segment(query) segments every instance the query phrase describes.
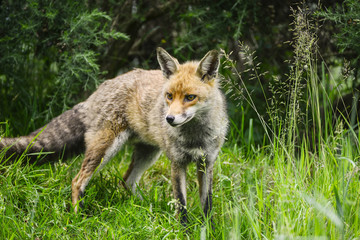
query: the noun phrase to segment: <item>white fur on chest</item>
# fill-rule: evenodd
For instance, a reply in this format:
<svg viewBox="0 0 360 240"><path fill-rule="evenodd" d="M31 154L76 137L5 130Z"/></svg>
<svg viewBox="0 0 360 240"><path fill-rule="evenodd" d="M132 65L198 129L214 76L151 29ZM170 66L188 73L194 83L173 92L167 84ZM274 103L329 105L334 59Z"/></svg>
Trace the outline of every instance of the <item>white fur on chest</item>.
<svg viewBox="0 0 360 240"><path fill-rule="evenodd" d="M204 150L203 150L200 148L193 148L187 151L189 152L186 152L194 158L197 159L197 158L201 158L205 156L205 154Z"/></svg>

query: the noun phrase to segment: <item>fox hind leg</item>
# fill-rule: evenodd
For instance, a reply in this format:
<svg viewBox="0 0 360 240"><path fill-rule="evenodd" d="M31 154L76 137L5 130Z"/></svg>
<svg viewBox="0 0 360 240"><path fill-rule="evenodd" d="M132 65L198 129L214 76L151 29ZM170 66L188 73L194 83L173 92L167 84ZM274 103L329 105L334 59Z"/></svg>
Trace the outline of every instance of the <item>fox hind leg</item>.
<svg viewBox="0 0 360 240"><path fill-rule="evenodd" d="M87 148L85 153L85 157L80 170L72 182L72 202L76 213L78 209L78 203L81 208L83 204L81 200L84 194L85 189L89 182L92 176L96 169L101 169L120 149L123 144L127 141L131 134L127 130L120 132L115 138L115 133L111 130L105 129L86 137L88 137L89 141L87 141Z"/></svg>
<svg viewBox="0 0 360 240"><path fill-rule="evenodd" d="M131 189L132 193L136 195L141 199L143 199L137 190L137 186L141 177L145 171L153 165L159 157L161 153L160 149L154 146L142 143L135 144L135 147L133 153L131 162L123 178L125 183L125 187Z"/></svg>

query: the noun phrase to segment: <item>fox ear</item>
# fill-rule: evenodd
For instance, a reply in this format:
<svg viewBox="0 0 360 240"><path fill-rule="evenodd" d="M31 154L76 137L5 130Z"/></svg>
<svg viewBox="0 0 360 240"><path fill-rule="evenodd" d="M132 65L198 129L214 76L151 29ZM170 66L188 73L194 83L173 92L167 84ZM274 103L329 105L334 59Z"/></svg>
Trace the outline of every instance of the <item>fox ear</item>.
<svg viewBox="0 0 360 240"><path fill-rule="evenodd" d="M173 57L161 47L158 47L157 50L157 58L162 71L165 77L168 78L178 70L179 63L177 59Z"/></svg>
<svg viewBox="0 0 360 240"><path fill-rule="evenodd" d="M198 66L196 71L203 81L211 80L211 79L216 77L218 72L219 64L219 55L218 51L214 50L211 50L206 54L200 62Z"/></svg>

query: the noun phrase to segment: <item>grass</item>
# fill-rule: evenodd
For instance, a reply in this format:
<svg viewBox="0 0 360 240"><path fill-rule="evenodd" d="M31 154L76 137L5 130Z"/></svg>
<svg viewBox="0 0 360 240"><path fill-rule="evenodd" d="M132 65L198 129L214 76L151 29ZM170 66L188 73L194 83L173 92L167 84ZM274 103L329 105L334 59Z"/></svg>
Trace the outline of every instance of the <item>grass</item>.
<svg viewBox="0 0 360 240"><path fill-rule="evenodd" d="M359 132L354 126L334 115L331 107L332 97L328 93L331 88L323 63L319 74L314 52L315 39L312 34L303 34L310 30L308 21L301 21L305 26L295 22L294 31L301 31L294 40L295 57L288 79L273 86L273 99L266 103L270 117L266 120L244 84L242 89L230 82L231 92L237 99L244 99L244 105L251 106L259 120L246 118L249 107L241 107L233 119L227 142L222 149L214 168L213 205L214 231L203 231L209 224L203 220L198 193L195 166L190 165L187 178L189 226L186 232L175 217L170 178L170 163L164 155L142 178L140 185L144 200L141 201L127 192L119 183L129 163L132 150L131 146L127 146L102 170L96 173L87 188L84 208L80 214L74 214L71 204L71 181L79 169L83 156L42 166L26 164L26 156L21 156L16 162L9 164L0 164L0 239L277 239L360 239L360 223ZM229 67L243 83L242 76L230 61ZM253 66L254 78L259 80L258 65ZM0 162L5 159L0 152ZM7 127L4 135L10 134ZM285 109L283 113L279 110L281 106ZM282 99L277 95L287 96Z"/></svg>
<svg viewBox="0 0 360 240"><path fill-rule="evenodd" d="M249 154L245 154L245 149L234 144L228 144L224 147L216 164L214 175L214 204L213 215L215 222L215 232L206 232L209 238L222 239L301 239L301 237L319 237L319 239L354 239L360 235L359 212L360 181L358 175L359 169L356 164L359 154L350 137L346 135L337 141L335 148L332 141L322 146L321 153L317 154L308 151L306 144L302 144L297 159L289 158L287 154L279 149L271 150L271 145L260 148L253 148ZM85 206L83 212L77 215L71 209L71 181L79 169L82 155L65 163L60 162L41 166L21 164L21 160L9 165L1 165L0 187L0 239L7 239L199 239L202 233L202 215L199 201L195 167L190 165L188 176L188 207L190 215L189 230L185 233L174 215L174 203L171 196L170 171L169 162L164 156L144 175L140 185L144 198L143 202L130 194L118 184L130 160L131 148L127 146L115 159L92 179L86 191Z"/></svg>

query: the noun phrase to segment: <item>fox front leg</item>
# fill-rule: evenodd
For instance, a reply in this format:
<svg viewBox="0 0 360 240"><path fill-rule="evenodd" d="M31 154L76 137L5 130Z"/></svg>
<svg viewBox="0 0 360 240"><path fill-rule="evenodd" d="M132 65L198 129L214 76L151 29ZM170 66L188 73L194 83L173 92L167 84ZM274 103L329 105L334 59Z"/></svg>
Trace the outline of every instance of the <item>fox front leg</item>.
<svg viewBox="0 0 360 240"><path fill-rule="evenodd" d="M186 170L187 166L178 164L179 163L172 162L171 167L171 178L173 189L173 194L176 201L176 210L180 220L181 223L185 228L188 220L187 218L186 199Z"/></svg>
<svg viewBox="0 0 360 240"><path fill-rule="evenodd" d="M205 217L208 218L210 215L212 208L212 194L213 176L213 172L214 160L211 160L207 158L203 158L197 162L197 173L199 185L200 200Z"/></svg>

